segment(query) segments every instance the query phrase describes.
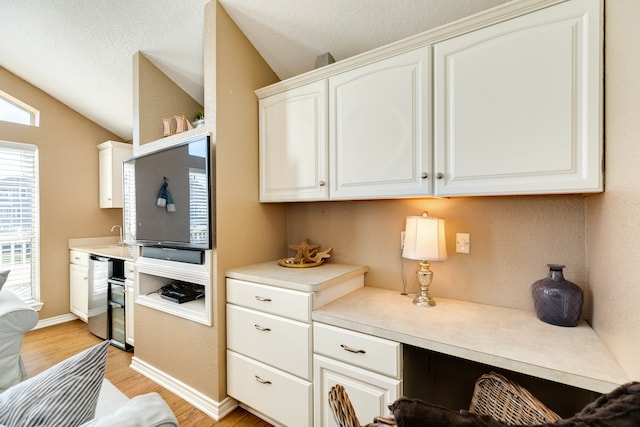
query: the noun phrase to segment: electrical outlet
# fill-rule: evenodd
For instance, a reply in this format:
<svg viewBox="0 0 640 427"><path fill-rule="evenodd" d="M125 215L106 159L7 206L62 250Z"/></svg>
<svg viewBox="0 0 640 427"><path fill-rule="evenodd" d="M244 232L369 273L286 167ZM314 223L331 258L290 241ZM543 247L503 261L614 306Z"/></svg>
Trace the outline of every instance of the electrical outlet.
<svg viewBox="0 0 640 427"><path fill-rule="evenodd" d="M456 233L456 252L458 253L462 253L469 254L470 252L470 234L468 233Z"/></svg>

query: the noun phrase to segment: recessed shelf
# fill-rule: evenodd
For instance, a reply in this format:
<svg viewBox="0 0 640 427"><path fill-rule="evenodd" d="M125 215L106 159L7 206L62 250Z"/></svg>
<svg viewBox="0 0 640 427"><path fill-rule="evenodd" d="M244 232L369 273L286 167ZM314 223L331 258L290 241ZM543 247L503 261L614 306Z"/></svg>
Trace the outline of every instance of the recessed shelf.
<svg viewBox="0 0 640 427"><path fill-rule="evenodd" d="M211 291L210 280L211 251L205 251L205 262L201 265L141 257L137 259L135 264L136 276L136 282L135 303L196 322L211 326ZM201 285L205 287L205 297L200 299L179 304L162 298L158 292L160 288L174 280L179 280Z"/></svg>

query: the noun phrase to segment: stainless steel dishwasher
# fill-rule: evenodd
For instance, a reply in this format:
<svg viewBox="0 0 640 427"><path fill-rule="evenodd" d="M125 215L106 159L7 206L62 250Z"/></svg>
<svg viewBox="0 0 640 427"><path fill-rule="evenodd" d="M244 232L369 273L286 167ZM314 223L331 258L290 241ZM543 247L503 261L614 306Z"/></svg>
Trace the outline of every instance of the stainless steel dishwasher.
<svg viewBox="0 0 640 427"><path fill-rule="evenodd" d="M88 309L88 328L90 332L102 339L109 339L108 293L109 287L108 280L112 273L112 263L109 258L93 255L89 259Z"/></svg>

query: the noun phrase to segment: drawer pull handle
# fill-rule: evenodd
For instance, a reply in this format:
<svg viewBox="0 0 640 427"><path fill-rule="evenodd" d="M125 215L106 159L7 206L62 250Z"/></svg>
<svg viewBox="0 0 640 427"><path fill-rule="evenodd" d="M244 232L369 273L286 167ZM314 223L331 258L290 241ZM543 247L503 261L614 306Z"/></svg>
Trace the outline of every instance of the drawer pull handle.
<svg viewBox="0 0 640 427"><path fill-rule="evenodd" d="M269 298L267 298L259 296L255 296L255 299L262 302L270 302L273 301Z"/></svg>
<svg viewBox="0 0 640 427"><path fill-rule="evenodd" d="M254 324L254 326L257 330L267 332L271 331L271 329L269 328L261 327L260 325L256 324Z"/></svg>
<svg viewBox="0 0 640 427"><path fill-rule="evenodd" d="M260 377L257 375L255 375L255 377L256 381L262 384L266 384L268 385L272 384L271 381L265 380Z"/></svg>
<svg viewBox="0 0 640 427"><path fill-rule="evenodd" d="M365 350L361 349L355 349L343 344L341 344L340 347L341 347L345 350L352 353L358 353L365 354L366 352Z"/></svg>

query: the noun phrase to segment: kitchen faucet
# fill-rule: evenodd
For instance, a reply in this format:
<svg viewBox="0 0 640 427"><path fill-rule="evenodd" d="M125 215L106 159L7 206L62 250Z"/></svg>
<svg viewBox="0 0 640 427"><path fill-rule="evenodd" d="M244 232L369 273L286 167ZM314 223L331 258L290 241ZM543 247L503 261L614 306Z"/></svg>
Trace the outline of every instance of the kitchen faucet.
<svg viewBox="0 0 640 427"><path fill-rule="evenodd" d="M116 227L119 228L119 240L117 244L119 246L126 246L126 245L123 239L123 234L122 227L119 225L115 225L113 226L112 226L110 231L113 232Z"/></svg>

